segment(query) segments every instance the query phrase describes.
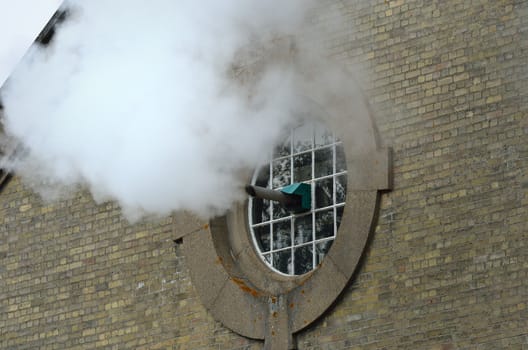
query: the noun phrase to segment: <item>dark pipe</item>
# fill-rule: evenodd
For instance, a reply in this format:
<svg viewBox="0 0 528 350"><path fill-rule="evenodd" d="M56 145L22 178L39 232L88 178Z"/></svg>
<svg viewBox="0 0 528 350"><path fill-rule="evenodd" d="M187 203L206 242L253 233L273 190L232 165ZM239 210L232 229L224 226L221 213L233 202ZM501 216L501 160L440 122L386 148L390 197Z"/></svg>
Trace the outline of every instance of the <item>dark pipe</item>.
<svg viewBox="0 0 528 350"><path fill-rule="evenodd" d="M38 36L35 41L40 44L44 46L48 46L54 37L57 26L58 25L65 21L68 14L67 10L58 10L52 17Z"/></svg>
<svg viewBox="0 0 528 350"><path fill-rule="evenodd" d="M292 194L287 194L277 190L274 190L258 186L247 185L245 189L248 194L253 197L271 200L281 203L287 210L295 212L301 208L301 196Z"/></svg>

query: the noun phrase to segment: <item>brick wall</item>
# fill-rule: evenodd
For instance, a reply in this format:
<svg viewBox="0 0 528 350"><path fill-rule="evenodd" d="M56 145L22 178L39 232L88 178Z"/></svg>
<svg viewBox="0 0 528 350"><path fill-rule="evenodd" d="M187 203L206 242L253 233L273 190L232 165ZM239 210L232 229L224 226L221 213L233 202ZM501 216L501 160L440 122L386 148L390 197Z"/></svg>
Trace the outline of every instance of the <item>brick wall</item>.
<svg viewBox="0 0 528 350"><path fill-rule="evenodd" d="M297 335L300 349L528 349L528 2L521 0L324 1L344 14L345 23L329 35L327 42L334 57L359 71L376 116L383 139L394 148L394 191L383 195L378 223L356 277L335 305L319 322ZM261 349L261 343L241 338L213 320L202 306L190 282L180 246L172 241L172 218L129 225L114 203L95 205L87 193L79 193L70 199L46 205L15 177L0 194L0 349ZM331 16L321 16L320 22L336 20Z"/></svg>

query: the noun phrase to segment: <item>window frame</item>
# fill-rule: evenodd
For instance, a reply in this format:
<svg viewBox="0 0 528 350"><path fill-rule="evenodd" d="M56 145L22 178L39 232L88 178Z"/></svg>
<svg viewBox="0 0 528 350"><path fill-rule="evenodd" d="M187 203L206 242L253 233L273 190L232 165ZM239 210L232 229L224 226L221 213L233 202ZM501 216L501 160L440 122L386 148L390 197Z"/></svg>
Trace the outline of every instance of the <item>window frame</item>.
<svg viewBox="0 0 528 350"><path fill-rule="evenodd" d="M273 271L284 276L299 276L316 269L329 251L325 251L322 258L318 258L318 244L330 242L330 247L336 237L346 202L346 193L343 201L339 201L336 195L338 178L346 177L346 160L342 159L344 164L338 164L338 152L345 153L342 141L337 138L334 132L321 123L308 122L299 124L289 130L289 135L285 136L285 141L281 143L281 147L288 148L286 154L277 154L275 149L270 156L269 161L255 169L251 181L252 185L264 185L257 183L262 173L267 175L267 188L279 190L284 186L299 182L308 183L311 188L311 209L306 212L296 214L292 213L276 218L274 210L277 204L269 200L269 215L266 221L254 222L254 203L260 199L249 198L248 205L248 216L249 228L254 246L261 260ZM317 238L316 226L317 214L332 210L332 234ZM332 198L330 204L322 207L317 207L317 182L332 180ZM310 179L295 179L295 157L310 153ZM274 236L275 224L280 224L289 222L290 243L285 247L274 247ZM307 272L297 273L296 258L296 250L304 247L310 247L312 265ZM330 151L332 158L332 170L330 174L316 174L317 161L316 156L317 151ZM296 220L310 215L310 239L301 242L297 242ZM289 168L288 183L276 185L275 180L275 161L289 161ZM287 253L291 260L291 269L286 272L280 270L274 266L275 254ZM308 131L310 140L309 144L305 144L303 149L295 149L296 131L301 129ZM269 237L269 249L263 252L255 229L268 227ZM325 135L325 141L317 142L318 135ZM306 141L306 135L301 139ZM344 186L346 191L346 179Z"/></svg>
<svg viewBox="0 0 528 350"><path fill-rule="evenodd" d="M215 218L206 223L189 213L184 213L176 220L175 239L183 238L183 250L193 284L203 304L215 318L232 330L245 337L265 340L265 348L289 348L293 342L293 334L307 327L333 305L336 299L349 282L357 268L370 234L374 229L381 192L392 189L391 164L391 149L382 147L368 104L359 91L346 101L348 108L329 103L325 100L326 96L314 96L307 108L317 111L324 110L318 106L327 105L327 114L319 114L329 128L336 131L338 137L343 142L347 168L346 202L340 228L332 246L319 267L303 275L285 276L272 271L262 260L255 249L249 229L247 201L235 205L226 215ZM251 181L254 169L248 170L247 183Z"/></svg>

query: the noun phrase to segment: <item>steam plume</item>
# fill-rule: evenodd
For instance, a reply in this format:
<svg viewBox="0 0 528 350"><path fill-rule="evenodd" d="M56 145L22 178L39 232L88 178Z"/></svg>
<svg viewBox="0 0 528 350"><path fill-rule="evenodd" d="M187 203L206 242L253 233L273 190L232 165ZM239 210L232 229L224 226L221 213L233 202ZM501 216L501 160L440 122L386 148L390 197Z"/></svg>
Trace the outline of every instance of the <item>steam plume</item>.
<svg viewBox="0 0 528 350"><path fill-rule="evenodd" d="M283 54L300 48L292 46L305 31L310 3L304 0L204 0L200 1L146 0L72 0L65 3L70 15L56 32L49 48L33 46L3 89L2 96L5 109L4 125L11 144L19 144L21 150L14 159L2 161L4 166L18 173L42 193L52 193L55 189L87 186L97 200L115 199L131 215L149 213L166 214L173 210L188 209L207 215L220 213L243 196L243 182L238 175L242 169L255 167L267 156L266 152L293 120L298 105L296 95L301 80L292 60Z"/></svg>

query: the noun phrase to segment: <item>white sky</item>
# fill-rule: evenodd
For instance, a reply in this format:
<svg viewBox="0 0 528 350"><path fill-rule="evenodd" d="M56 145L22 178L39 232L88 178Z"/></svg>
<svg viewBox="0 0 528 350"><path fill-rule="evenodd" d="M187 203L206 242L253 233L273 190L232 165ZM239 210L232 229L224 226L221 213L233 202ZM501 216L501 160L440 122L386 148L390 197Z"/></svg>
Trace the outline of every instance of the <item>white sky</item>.
<svg viewBox="0 0 528 350"><path fill-rule="evenodd" d="M52 15L63 0L0 0L0 87L8 77L13 69Z"/></svg>

